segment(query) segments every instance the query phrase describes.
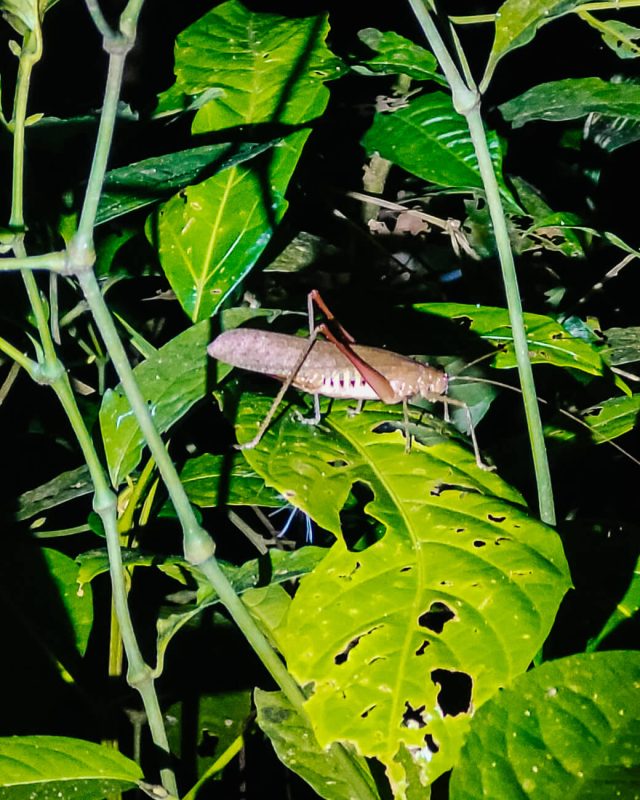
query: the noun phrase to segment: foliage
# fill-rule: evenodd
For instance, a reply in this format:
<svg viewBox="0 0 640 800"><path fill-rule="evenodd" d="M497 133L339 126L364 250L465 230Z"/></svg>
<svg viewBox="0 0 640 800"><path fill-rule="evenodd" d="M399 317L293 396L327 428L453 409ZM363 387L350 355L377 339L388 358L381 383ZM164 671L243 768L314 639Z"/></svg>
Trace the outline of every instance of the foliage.
<svg viewBox="0 0 640 800"><path fill-rule="evenodd" d="M5 174L0 375L5 447L3 596L8 613L6 645L21 714L6 713L0 731L0 797L114 797L137 787L155 796L254 798L271 785L274 796L340 798L635 797L640 766L637 712L640 565L633 484L637 479L635 362L640 360L635 294L638 227L614 174L632 183L640 104L633 66L639 34L623 2L596 9L579 0L506 0L489 15L434 19L429 3L407 0L420 26L386 11L381 24L365 10L310 12L236 0L160 12L130 0L116 21L89 2L87 20L69 3L0 0L12 61L2 61L2 103ZM410 408L371 400L356 414L352 398L320 399L320 422L307 424L313 402L304 393L287 392L258 442L248 448L272 406L276 383L300 351L267 334L307 335L305 295L316 286L359 342L415 356L433 383L448 377L451 398L416 388ZM110 61L103 102L104 63L95 69L95 96L67 100L64 37L98 49L89 18ZM359 374L346 360L325 376L337 393L388 377L392 389L411 381L417 364L371 349L373 373ZM238 327L267 332L229 365L208 357L207 346L220 332ZM324 333L352 341L330 316ZM478 422L482 462L467 438ZM493 41L468 34L479 25L493 30ZM83 49L73 69L93 63ZM511 378L517 367L525 403ZM593 65L588 47L604 45ZM563 61L571 43L572 70Z"/></svg>

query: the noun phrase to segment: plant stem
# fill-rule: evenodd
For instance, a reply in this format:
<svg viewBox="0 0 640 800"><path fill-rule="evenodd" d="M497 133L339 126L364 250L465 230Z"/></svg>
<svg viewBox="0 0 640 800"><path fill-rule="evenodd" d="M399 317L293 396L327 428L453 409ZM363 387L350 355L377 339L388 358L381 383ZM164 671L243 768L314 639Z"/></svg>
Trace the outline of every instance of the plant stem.
<svg viewBox="0 0 640 800"><path fill-rule="evenodd" d="M67 271L67 253L54 253L28 258L24 244L24 211L23 206L25 126L30 80L33 68L42 55L42 34L39 26L25 35L19 63L14 105L13 126L14 135L13 156L12 200L10 224L16 231L13 249L16 258L1 260L2 269L21 267L25 285L38 330L44 358L40 363L33 362L4 340L0 341L0 348L26 369L40 383L50 383L66 413L88 466L94 486L94 508L102 520L106 536L114 603L117 609L119 626L127 653L129 683L137 689L141 695L155 744L169 754L168 742L151 670L144 662L137 644L128 608L117 526L116 499L109 487L92 441L79 410L66 372L57 357L48 325L44 305L32 269L45 268L55 272ZM161 771L164 786L170 793L177 794L177 786L171 769L164 767Z"/></svg>
<svg viewBox="0 0 640 800"><path fill-rule="evenodd" d="M33 256L9 257L0 259L0 271L30 270L47 270L54 273L67 274L69 272L66 253L62 252L54 252Z"/></svg>
<svg viewBox="0 0 640 800"><path fill-rule="evenodd" d="M489 209L501 267L513 337L515 352L522 391L536 479L540 517L546 524L555 525L555 513L551 480L549 467L523 318L523 313L515 266L497 180L491 159L480 109L480 94L465 83L448 51L430 14L421 0L408 0L451 87L454 107L466 120L474 147Z"/></svg>

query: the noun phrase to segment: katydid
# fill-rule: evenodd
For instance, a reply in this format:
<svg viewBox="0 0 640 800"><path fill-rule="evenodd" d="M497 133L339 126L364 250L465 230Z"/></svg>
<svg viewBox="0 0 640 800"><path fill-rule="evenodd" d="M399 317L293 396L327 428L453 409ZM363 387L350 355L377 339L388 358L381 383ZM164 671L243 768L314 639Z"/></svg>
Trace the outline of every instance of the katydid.
<svg viewBox="0 0 640 800"><path fill-rule="evenodd" d="M380 400L388 404L403 403L406 450L410 450L407 401L416 396L457 406L465 409L477 465L484 469L488 469L481 459L470 412L465 403L446 397L449 376L442 370L383 349L355 344L354 339L337 321L316 290L312 290L308 296L309 329L310 335L308 339L290 335L252 329L234 329L220 334L208 347L209 355L232 366L280 379L283 384L253 439L238 448L251 449L257 445L270 423L288 388L292 387L313 395L315 414L308 422L315 423L320 421L319 396L359 400L360 404L366 400ZM319 306L328 322L315 326L313 304ZM322 333L328 341L317 339ZM336 333L331 332L330 324L335 327Z"/></svg>

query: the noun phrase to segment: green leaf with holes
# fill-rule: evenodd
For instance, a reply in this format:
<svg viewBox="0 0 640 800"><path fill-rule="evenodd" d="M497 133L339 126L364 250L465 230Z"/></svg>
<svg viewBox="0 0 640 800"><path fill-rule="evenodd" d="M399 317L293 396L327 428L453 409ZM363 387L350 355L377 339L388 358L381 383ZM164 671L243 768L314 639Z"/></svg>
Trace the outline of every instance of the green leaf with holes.
<svg viewBox="0 0 640 800"><path fill-rule="evenodd" d="M441 186L466 191L483 191L483 184L475 152L466 121L454 108L450 96L442 92L432 92L411 100L408 106L393 112L376 114L373 124L363 139L363 145L369 153L376 152L414 175ZM519 209L502 179L502 154L500 142L494 131L487 131L490 152L502 194L510 208L515 211Z"/></svg>
<svg viewBox="0 0 640 800"><path fill-rule="evenodd" d="M598 443L610 441L634 429L640 410L640 395L636 395L610 398L586 410L582 415L584 420L592 431L594 440Z"/></svg>
<svg viewBox="0 0 640 800"><path fill-rule="evenodd" d="M159 98L159 112L164 113L191 105L191 98L204 95L205 101L198 110L193 125L193 133L203 133L257 123L296 125L308 122L323 113L330 96L323 82L339 77L344 70L342 63L324 44L330 28L325 16L301 16L293 18L270 13L253 12L241 3L232 0L214 8L194 23L177 37L175 52L176 84Z"/></svg>
<svg viewBox="0 0 640 800"><path fill-rule="evenodd" d="M108 795L135 788L142 777L142 773L138 765L112 748L105 747L84 740L55 736L0 737L0 795L4 798L23 798L34 797L43 798L80 797L84 800L101 800Z"/></svg>
<svg viewBox="0 0 640 800"><path fill-rule="evenodd" d="M281 415L255 449L244 451L247 460L265 480L339 539L319 566L303 580L289 610L286 627L278 631L289 668L300 683L314 686L306 707L321 746L338 741L352 743L361 754L382 761L398 798L402 797L409 770L415 770L431 781L455 764L474 710L527 668L546 637L570 580L561 542L555 532L528 515L517 493L494 473L479 469L467 448L441 437L428 447L418 443L406 454L401 431L386 429L401 426L402 410L371 403L359 415L349 416L347 403L336 403L317 428L300 424L290 409ZM358 485L373 495L363 511L384 533L366 549L350 550L342 539L340 511ZM250 439L268 407L268 400L252 394L239 408L236 428L240 442Z"/></svg>
<svg viewBox="0 0 640 800"><path fill-rule="evenodd" d="M571 335L568 330L552 319L543 315L524 313L524 321L531 362L575 369L598 376L603 373L604 364L600 351L589 342ZM497 368L514 368L516 363L511 326L507 309L452 303L422 303L413 306L414 310L447 318L478 336L497 349L491 364Z"/></svg>
<svg viewBox="0 0 640 800"><path fill-rule="evenodd" d="M453 773L450 788L450 800L476 800L480 798L528 798L532 800L567 797L600 800L637 797L640 784L640 724L638 710L640 679L640 652L609 652L576 655L548 663L523 675L479 710L473 721L472 731L465 745L460 763Z"/></svg>
<svg viewBox="0 0 640 800"><path fill-rule="evenodd" d="M149 408L157 428L161 433L166 431L198 401L204 397L206 392L208 363L206 349L209 338L209 322L203 321L180 334L135 368L134 372L138 385ZM114 390L108 390L104 395L99 416L104 448L113 485L117 487L123 479L136 468L140 461L145 441L124 390L119 384Z"/></svg>

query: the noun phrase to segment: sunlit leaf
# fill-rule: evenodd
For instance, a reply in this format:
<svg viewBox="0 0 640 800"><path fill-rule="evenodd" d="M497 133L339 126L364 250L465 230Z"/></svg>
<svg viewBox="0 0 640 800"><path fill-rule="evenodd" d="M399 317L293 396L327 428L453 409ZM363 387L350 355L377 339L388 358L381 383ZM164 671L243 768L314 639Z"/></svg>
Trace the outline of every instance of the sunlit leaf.
<svg viewBox="0 0 640 800"><path fill-rule="evenodd" d="M297 125L311 120L322 113L328 100L328 92L323 81L338 77L343 70L341 63L327 48L324 42L329 30L325 17L315 16L291 18L269 13L255 13L235 0L230 0L207 13L179 35L176 41L175 60L176 85L170 90L173 98L179 92L192 97L215 88L215 96L198 110L193 126L194 132L201 133L242 125L268 122L290 125ZM161 95L160 108L167 104Z"/></svg>
<svg viewBox="0 0 640 800"><path fill-rule="evenodd" d="M547 663L521 676L477 712L459 764L453 773L450 786L450 800L476 800L480 797L505 798L525 797L534 800L565 797L614 798L633 798L640 784L640 725L637 712L640 681L640 652L611 652L579 654Z"/></svg>
<svg viewBox="0 0 640 800"><path fill-rule="evenodd" d="M135 368L134 373L142 394L147 402L155 424L160 432L166 431L198 401L205 396L207 385L207 359L206 348L209 337L209 323L205 321L191 327L162 347L156 355L144 361ZM120 385L114 389L106 391L100 410L100 426L111 479L114 486L118 486L122 480L136 468L139 463L145 441L124 391Z"/></svg>
<svg viewBox="0 0 640 800"><path fill-rule="evenodd" d="M593 345L572 335L557 322L543 315L524 313L524 323L531 362L575 369L594 375L602 374L604 365L600 353ZM492 364L495 368L511 368L516 366L510 320L506 309L451 303L421 303L413 306L418 311L445 317L476 334L489 344L497 348Z"/></svg>
<svg viewBox="0 0 640 800"><path fill-rule="evenodd" d="M81 797L85 800L101 800L108 795L136 787L143 774L138 765L113 748L78 739L54 736L0 737L0 772L3 797L26 798Z"/></svg>
<svg viewBox="0 0 640 800"><path fill-rule="evenodd" d="M441 440L427 447L416 442L406 454L399 431L382 432L387 421L401 422L401 409L371 404L357 416L348 416L346 403L336 403L317 428L300 424L289 410L279 417L255 449L244 451L248 461L267 481L339 539L322 562L302 583L291 605L285 629L279 631L288 665L300 683L312 683L315 691L306 706L321 745L336 741L353 742L360 753L381 759L394 786L401 786L407 775L398 760L401 748L407 746L421 774L432 780L455 763L473 710L527 667L549 631L561 599L569 585L568 570L558 535L526 514L515 491L493 473L478 469L472 454L454 442ZM365 550L350 550L342 539L340 512L354 486L366 487L373 495L364 512L383 526L384 536ZM236 426L240 442L251 438L269 403L253 394L240 407ZM454 711L447 697L456 684L464 700Z"/></svg>
<svg viewBox="0 0 640 800"><path fill-rule="evenodd" d="M301 131L289 136L269 154L246 165L231 167L198 184L181 191L160 208L158 224L159 256L164 271L181 305L193 321L209 318L234 288L249 272L266 246L287 207L284 195L309 132Z"/></svg>

